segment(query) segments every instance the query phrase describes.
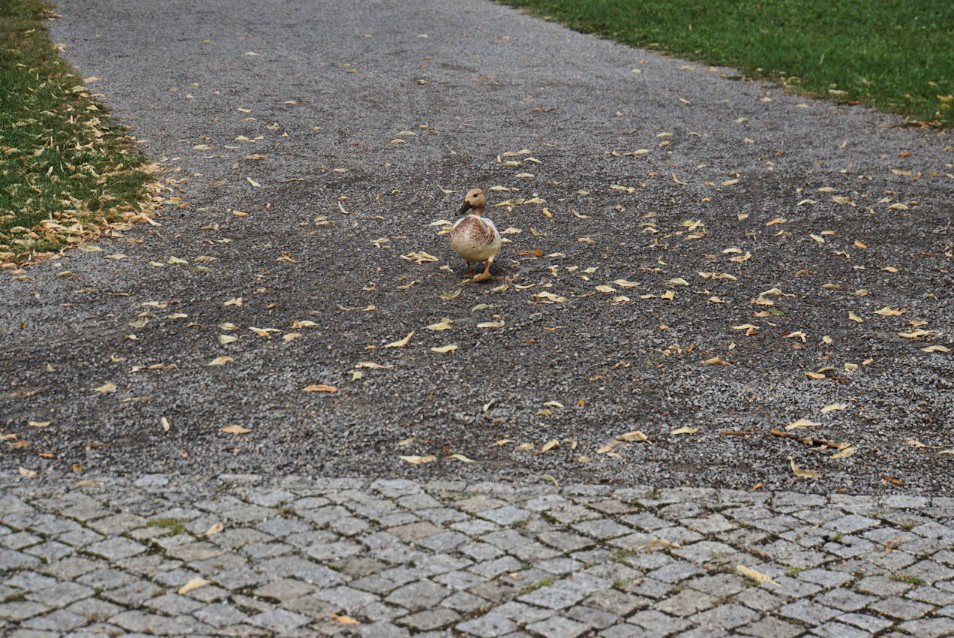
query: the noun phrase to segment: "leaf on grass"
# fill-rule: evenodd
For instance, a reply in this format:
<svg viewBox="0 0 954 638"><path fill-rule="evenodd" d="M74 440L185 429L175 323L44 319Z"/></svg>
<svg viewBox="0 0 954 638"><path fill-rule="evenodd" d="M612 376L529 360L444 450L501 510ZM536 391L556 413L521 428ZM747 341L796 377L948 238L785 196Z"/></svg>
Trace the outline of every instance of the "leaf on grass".
<svg viewBox="0 0 954 638"><path fill-rule="evenodd" d="M117 388L116 383L108 382L96 388L95 387L95 391L103 394L115 392Z"/></svg>
<svg viewBox="0 0 954 638"><path fill-rule="evenodd" d="M780 585L771 579L771 577L756 570L743 565L738 565L736 568L736 572L740 575L750 579L759 584L772 584L778 586Z"/></svg>
<svg viewBox="0 0 954 638"><path fill-rule="evenodd" d="M399 458L403 461L409 464L414 465L419 465L433 462L437 460L437 457L433 455L428 455L426 456L400 456Z"/></svg>
<svg viewBox="0 0 954 638"><path fill-rule="evenodd" d="M812 421L807 419L799 419L785 426L785 429L790 431L790 430L809 427L814 427L822 425L821 423Z"/></svg>
<svg viewBox="0 0 954 638"><path fill-rule="evenodd" d="M239 425L228 425L230 426L225 426L219 429L219 431L224 433L231 434L245 434L251 432L252 430Z"/></svg>
<svg viewBox="0 0 954 638"><path fill-rule="evenodd" d="M303 390L304 392L317 393L336 393L338 389L336 386L321 384L307 385Z"/></svg>
<svg viewBox="0 0 954 638"><path fill-rule="evenodd" d="M426 326L426 329L434 331L442 331L451 329L453 325L453 321L449 318L445 317L440 320L442 321Z"/></svg>
<svg viewBox="0 0 954 638"><path fill-rule="evenodd" d="M195 577L189 581L177 590L178 594L182 595L210 584L210 581L199 577Z"/></svg>
<svg viewBox="0 0 954 638"><path fill-rule="evenodd" d="M819 477L819 472L812 470L805 470L798 466L791 457L789 457L790 465L792 471L796 477L803 478L807 478L814 479Z"/></svg>
<svg viewBox="0 0 954 638"><path fill-rule="evenodd" d="M232 357L225 355L215 358L206 365L209 366L221 366L233 361Z"/></svg>
<svg viewBox="0 0 954 638"><path fill-rule="evenodd" d="M454 344L438 347L434 347L430 348L431 351L437 353L448 353L458 349L458 346Z"/></svg>
<svg viewBox="0 0 954 638"><path fill-rule="evenodd" d="M401 339L387 344L382 347L385 348L398 348L405 347L409 343L411 338L414 334L414 331L412 331L405 336L405 337Z"/></svg>

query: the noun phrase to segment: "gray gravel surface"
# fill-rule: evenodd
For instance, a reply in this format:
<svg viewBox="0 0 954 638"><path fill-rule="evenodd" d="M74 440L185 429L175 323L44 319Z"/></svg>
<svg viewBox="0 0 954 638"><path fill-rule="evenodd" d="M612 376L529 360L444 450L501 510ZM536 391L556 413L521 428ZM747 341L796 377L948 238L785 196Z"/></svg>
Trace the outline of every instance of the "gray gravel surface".
<svg viewBox="0 0 954 638"><path fill-rule="evenodd" d="M904 127L893 117L787 95L768 85L733 79L733 73L615 45L483 1L194 3L179 1L63 0L51 29L67 55L150 155L166 166L167 203L157 221L99 241L100 252L75 251L3 278L0 288L0 430L7 438L0 466L108 472L242 472L336 476L544 480L799 490L952 494L953 361L952 318L954 143L948 133ZM491 282L462 284L464 268L433 221L452 218L467 187L486 188L497 227L510 230ZM637 429L649 438L605 448L617 435ZM771 434L801 418L817 423L782 437ZM419 264L402 257L422 250L438 260ZM302 391L314 383L337 386L335 394ZM842 459L818 440L851 446ZM437 460L414 466L399 457L431 455ZM795 477L789 459L819 478ZM426 329L446 316L451 330ZM249 430L245 435L220 432L233 424ZM385 348L414 331L406 346Z"/></svg>

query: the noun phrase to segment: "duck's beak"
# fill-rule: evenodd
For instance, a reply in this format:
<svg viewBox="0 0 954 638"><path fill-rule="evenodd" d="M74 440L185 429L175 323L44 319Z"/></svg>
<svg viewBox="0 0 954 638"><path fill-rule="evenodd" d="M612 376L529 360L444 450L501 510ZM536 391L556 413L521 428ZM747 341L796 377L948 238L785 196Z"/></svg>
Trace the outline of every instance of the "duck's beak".
<svg viewBox="0 0 954 638"><path fill-rule="evenodd" d="M471 204L469 202L465 201L460 209L459 208L458 214L463 214L471 208Z"/></svg>

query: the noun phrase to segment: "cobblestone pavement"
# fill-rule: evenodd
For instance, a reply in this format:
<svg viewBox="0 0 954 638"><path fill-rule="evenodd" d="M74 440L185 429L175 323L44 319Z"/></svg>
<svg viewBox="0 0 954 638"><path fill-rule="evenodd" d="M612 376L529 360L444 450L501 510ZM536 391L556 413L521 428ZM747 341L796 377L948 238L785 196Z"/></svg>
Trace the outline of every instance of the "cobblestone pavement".
<svg viewBox="0 0 954 638"><path fill-rule="evenodd" d="M138 479L57 477L31 480L7 473L0 476L0 634L11 637L149 635L285 636L344 635L381 637L415 635L450 636L761 636L765 637L902 635L951 636L954 632L954 499L900 496L828 496L687 488L668 489L478 483L222 476L214 480L147 475Z"/></svg>

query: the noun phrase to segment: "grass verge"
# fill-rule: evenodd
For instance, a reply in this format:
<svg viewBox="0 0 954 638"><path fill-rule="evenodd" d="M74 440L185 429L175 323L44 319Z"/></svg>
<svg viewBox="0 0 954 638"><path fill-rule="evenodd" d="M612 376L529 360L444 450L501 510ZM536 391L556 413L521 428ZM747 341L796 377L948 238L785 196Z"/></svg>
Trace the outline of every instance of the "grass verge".
<svg viewBox="0 0 954 638"><path fill-rule="evenodd" d="M79 243L92 236L141 218L149 199L150 176L145 157L136 151L123 128L111 122L102 105L98 104L71 67L59 56L42 22L48 10L40 0L0 0L0 183L0 268L9 269L53 255L62 246Z"/></svg>
<svg viewBox="0 0 954 638"><path fill-rule="evenodd" d="M499 0L539 16L561 22L574 30L596 34L633 46L656 49L680 57L737 68L750 77L774 80L800 93L828 98L841 103L861 103L945 128L954 127L954 4L948 0L840 0L834 3L811 0L595 0Z"/></svg>

